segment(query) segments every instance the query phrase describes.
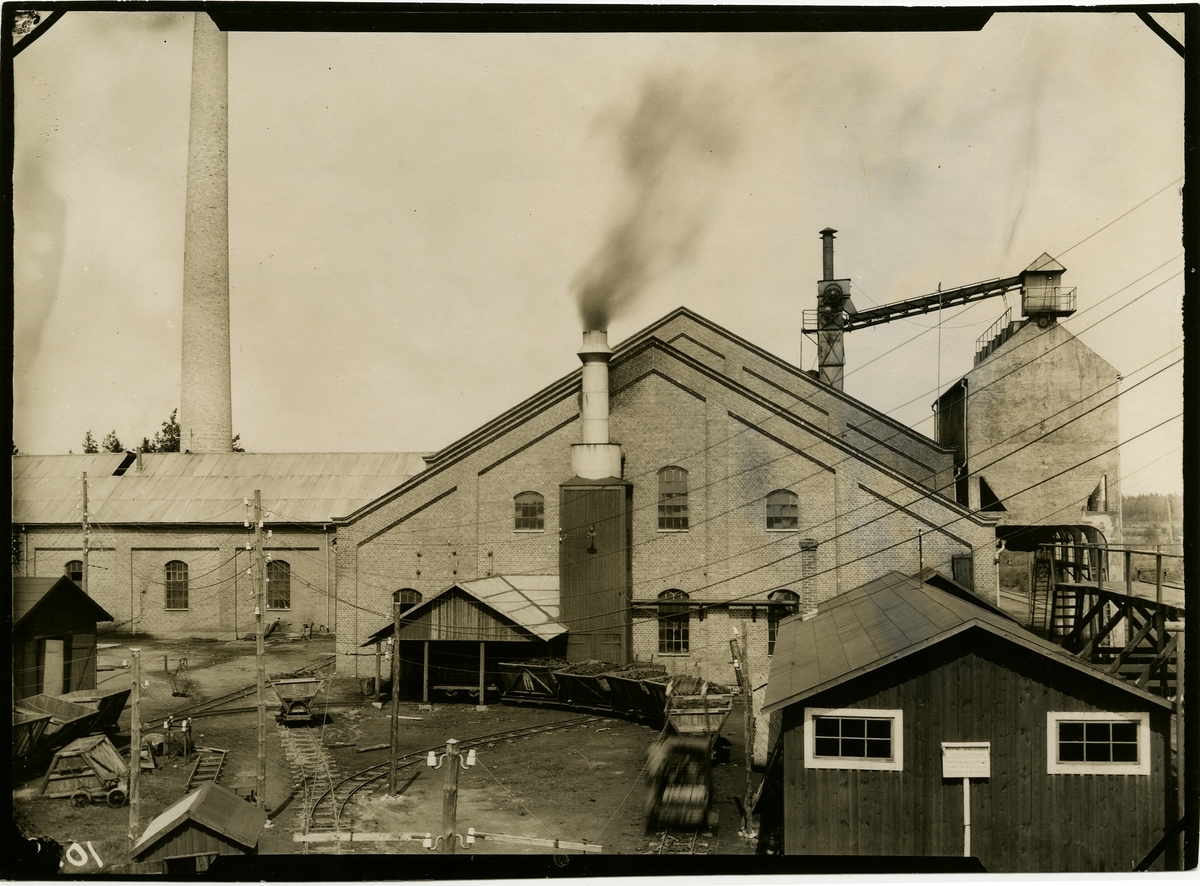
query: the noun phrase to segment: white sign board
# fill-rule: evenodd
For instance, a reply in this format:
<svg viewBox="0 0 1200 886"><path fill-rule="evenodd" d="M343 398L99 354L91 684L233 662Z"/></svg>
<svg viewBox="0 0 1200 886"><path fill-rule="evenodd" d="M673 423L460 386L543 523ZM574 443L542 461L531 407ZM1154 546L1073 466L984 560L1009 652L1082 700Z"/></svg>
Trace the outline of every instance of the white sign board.
<svg viewBox="0 0 1200 886"><path fill-rule="evenodd" d="M990 742L942 742L942 758L943 778L990 778Z"/></svg>

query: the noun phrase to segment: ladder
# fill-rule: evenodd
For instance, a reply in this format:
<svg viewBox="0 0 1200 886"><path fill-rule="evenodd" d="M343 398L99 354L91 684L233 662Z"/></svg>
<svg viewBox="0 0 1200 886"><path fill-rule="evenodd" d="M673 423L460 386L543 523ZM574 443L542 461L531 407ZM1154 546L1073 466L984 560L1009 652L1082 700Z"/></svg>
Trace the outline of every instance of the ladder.
<svg viewBox="0 0 1200 886"><path fill-rule="evenodd" d="M227 750L206 747L197 749L198 756L188 779L185 789L185 794L206 783L218 781L228 752Z"/></svg>
<svg viewBox="0 0 1200 886"><path fill-rule="evenodd" d="M1054 588L1052 579L1053 557L1051 550L1039 547L1035 552L1032 568L1030 600L1030 628L1035 631L1044 632L1049 636L1053 635L1054 625L1050 617L1053 606L1051 599L1054 595Z"/></svg>

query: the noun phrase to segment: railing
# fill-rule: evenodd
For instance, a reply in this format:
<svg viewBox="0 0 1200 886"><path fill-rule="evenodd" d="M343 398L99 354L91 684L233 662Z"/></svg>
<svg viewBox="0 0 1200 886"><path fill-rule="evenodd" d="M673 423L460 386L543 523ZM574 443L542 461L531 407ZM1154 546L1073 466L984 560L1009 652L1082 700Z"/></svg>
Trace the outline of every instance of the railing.
<svg viewBox="0 0 1200 886"><path fill-rule="evenodd" d="M1052 286L1027 289L1022 292L1022 307L1025 315L1041 313L1068 314L1075 312L1076 288L1065 290L1060 286Z"/></svg>
<svg viewBox="0 0 1200 886"><path fill-rule="evenodd" d="M976 364L990 353L993 340L1002 335L1011 322L1012 309L1008 307L1000 318L996 321L975 341Z"/></svg>

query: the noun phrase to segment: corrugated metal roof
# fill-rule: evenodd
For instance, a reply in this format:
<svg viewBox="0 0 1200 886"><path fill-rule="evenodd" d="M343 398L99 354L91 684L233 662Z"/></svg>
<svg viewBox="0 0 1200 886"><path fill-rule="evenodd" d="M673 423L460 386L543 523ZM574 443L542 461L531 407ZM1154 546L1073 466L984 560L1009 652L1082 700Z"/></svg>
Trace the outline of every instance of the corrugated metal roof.
<svg viewBox="0 0 1200 886"><path fill-rule="evenodd" d="M255 805L244 800L228 789L214 783L208 783L185 797L152 820L143 834L131 851L133 858L144 857L158 840L181 823L190 820L212 830L249 849L256 845L266 821L266 814Z"/></svg>
<svg viewBox="0 0 1200 886"><path fill-rule="evenodd" d="M1164 699L1094 668L1057 645L1036 636L990 606L982 606L894 571L821 604L816 615L806 620L797 615L781 622L769 673L763 710L767 713L785 707L944 640L969 628L980 628L1068 666L1081 673L1160 705L1170 707Z"/></svg>
<svg viewBox="0 0 1200 886"><path fill-rule="evenodd" d="M87 607L93 611L97 621L111 621L113 617L92 598L87 595L76 583L66 576L52 577L22 577L12 577L12 596L13 630L17 630L25 618L37 607L52 594L60 598L57 605L62 606L71 605ZM72 598L71 602L66 601L67 594Z"/></svg>
<svg viewBox="0 0 1200 886"><path fill-rule="evenodd" d="M548 640L566 633L567 627L558 622L560 594L558 575L541 575L531 576L510 575L497 576L457 583L403 613L405 619L412 618L446 594L458 588L508 619L525 628L539 639ZM395 624L389 623L370 636L362 645L367 646L392 635Z"/></svg>
<svg viewBox="0 0 1200 886"><path fill-rule="evenodd" d="M419 453L270 454L250 453L193 454L179 453L144 453L140 472L135 463L121 476L112 476L125 458L121 452L101 455L13 456L13 523L74 525L81 522L81 474L87 471L89 516L95 524L150 523L241 523L247 514L243 502L260 489L264 508L275 522L323 523L344 515L385 494L424 468L425 462Z"/></svg>

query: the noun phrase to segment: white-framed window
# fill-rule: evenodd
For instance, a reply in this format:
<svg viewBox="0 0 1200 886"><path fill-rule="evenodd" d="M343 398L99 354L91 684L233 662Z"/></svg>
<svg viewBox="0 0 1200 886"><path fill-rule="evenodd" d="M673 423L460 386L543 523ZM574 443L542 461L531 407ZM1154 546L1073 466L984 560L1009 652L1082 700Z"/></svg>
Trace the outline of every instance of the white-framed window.
<svg viewBox="0 0 1200 886"><path fill-rule="evenodd" d="M1120 713L1098 712L1053 712L1047 712L1047 770L1049 774L1083 774L1150 775L1149 751L1150 747L1149 713L1145 712Z"/></svg>
<svg viewBox="0 0 1200 886"><path fill-rule="evenodd" d="M678 466L669 466L658 470L658 489L659 493L658 516L658 531L689 531L688 498L688 470Z"/></svg>
<svg viewBox="0 0 1200 886"><path fill-rule="evenodd" d="M291 591L290 564L286 561L272 559L267 562L267 573L266 596L268 609L291 609Z"/></svg>
<svg viewBox="0 0 1200 886"><path fill-rule="evenodd" d="M182 561L174 560L167 563L165 567L165 609L172 610L188 610L188 565Z"/></svg>
<svg viewBox="0 0 1200 886"><path fill-rule="evenodd" d="M805 768L881 770L903 770L903 713L900 709L820 708L807 708L805 712L804 735Z"/></svg>

